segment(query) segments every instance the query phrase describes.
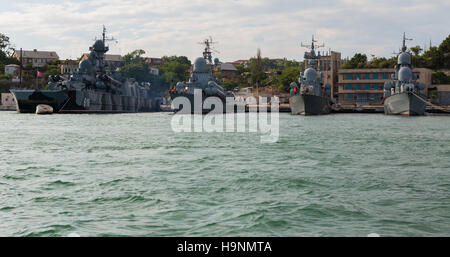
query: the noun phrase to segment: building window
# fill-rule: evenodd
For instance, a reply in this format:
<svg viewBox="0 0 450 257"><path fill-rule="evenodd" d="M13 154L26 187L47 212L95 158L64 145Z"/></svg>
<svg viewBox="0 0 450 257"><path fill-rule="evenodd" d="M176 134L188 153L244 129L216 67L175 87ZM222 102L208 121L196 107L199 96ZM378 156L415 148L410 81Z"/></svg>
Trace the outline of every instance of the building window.
<svg viewBox="0 0 450 257"><path fill-rule="evenodd" d="M364 78L366 79L370 79L370 74L365 74Z"/></svg>
<svg viewBox="0 0 450 257"><path fill-rule="evenodd" d="M378 94L374 94L374 100L378 100L379 99L379 95Z"/></svg>
<svg viewBox="0 0 450 257"><path fill-rule="evenodd" d="M361 90L361 85L359 83L356 87L357 90Z"/></svg>
<svg viewBox="0 0 450 257"><path fill-rule="evenodd" d="M356 74L356 79L361 79L361 74Z"/></svg>
<svg viewBox="0 0 450 257"><path fill-rule="evenodd" d="M378 79L379 78L378 74L373 74L373 79Z"/></svg>
<svg viewBox="0 0 450 257"><path fill-rule="evenodd" d="M346 77L347 80L352 80L352 74L347 74Z"/></svg>
<svg viewBox="0 0 450 257"><path fill-rule="evenodd" d="M374 84L373 88L374 90L378 90L378 84Z"/></svg>
<svg viewBox="0 0 450 257"><path fill-rule="evenodd" d="M352 90L353 89L351 84L348 84L347 86L347 90Z"/></svg>
<svg viewBox="0 0 450 257"><path fill-rule="evenodd" d="M365 88L366 90L370 90L370 85L368 84L366 84Z"/></svg>
<svg viewBox="0 0 450 257"><path fill-rule="evenodd" d="M352 98L352 94L347 94L347 98L348 100L352 100L353 96Z"/></svg>
<svg viewBox="0 0 450 257"><path fill-rule="evenodd" d="M388 74L384 73L383 75L382 73L382 78L384 79L388 79Z"/></svg>

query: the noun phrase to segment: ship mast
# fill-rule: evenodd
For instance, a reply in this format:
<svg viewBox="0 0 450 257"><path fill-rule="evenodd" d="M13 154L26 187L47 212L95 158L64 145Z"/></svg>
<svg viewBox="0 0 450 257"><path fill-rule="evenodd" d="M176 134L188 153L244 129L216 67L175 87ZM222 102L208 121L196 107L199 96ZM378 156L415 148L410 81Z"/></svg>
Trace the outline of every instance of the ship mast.
<svg viewBox="0 0 450 257"><path fill-rule="evenodd" d="M215 50L213 49L212 48L212 44L218 43L213 41L211 37L209 39L205 39L203 43L200 43L205 45L205 48L203 54L204 59L206 60L210 68L210 74L213 79L215 78L214 64L212 58L212 50Z"/></svg>
<svg viewBox="0 0 450 257"><path fill-rule="evenodd" d="M301 43L301 46L305 48L310 49L310 52L308 56L305 52L305 57L303 58L313 60L309 62L310 67L313 67L315 64L315 59L319 59L317 58L320 57L320 54L318 57L315 53L315 49L318 48L326 47L325 46L325 44L320 45L316 46L314 43L318 41L314 39L314 35L312 35L312 40L311 45Z"/></svg>
<svg viewBox="0 0 450 257"><path fill-rule="evenodd" d="M404 31L403 38L402 52L405 52L407 49L406 44L405 40L406 42L406 38L405 33Z"/></svg>

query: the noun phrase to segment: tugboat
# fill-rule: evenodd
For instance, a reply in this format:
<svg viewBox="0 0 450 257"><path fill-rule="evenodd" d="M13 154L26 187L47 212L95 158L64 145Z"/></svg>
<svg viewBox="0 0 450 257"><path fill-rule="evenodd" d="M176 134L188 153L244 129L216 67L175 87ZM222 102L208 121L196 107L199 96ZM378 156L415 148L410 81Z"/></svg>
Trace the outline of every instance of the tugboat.
<svg viewBox="0 0 450 257"><path fill-rule="evenodd" d="M384 87L384 113L387 115L404 115L409 116L420 115L424 115L426 106L426 102L423 95L419 92L425 88L424 84L416 82L417 76L412 73L411 56L407 51L406 53L407 48L405 42L406 38L404 33L403 38L403 43L402 50L398 56L398 61L395 67L395 73L392 77L393 81L385 82Z"/></svg>
<svg viewBox="0 0 450 257"><path fill-rule="evenodd" d="M290 94L289 101L292 115L314 115L329 114L331 109L331 102L330 98L331 92L331 86L328 84L323 86L323 78L324 76L322 72L318 75L315 69L316 61L321 56L315 54L315 47L324 47L324 45L320 46L315 46L314 44L315 40L313 35L311 46L301 44L301 46L306 48L311 49L309 54L305 54L304 58L308 60L309 67L303 72L301 72L298 81L300 85L299 87L294 81L290 85Z"/></svg>
<svg viewBox="0 0 450 257"><path fill-rule="evenodd" d="M215 58L212 62L212 50L211 46L213 43L212 38L204 40L203 44L205 45L203 56L196 59L188 82L179 82L173 87L168 90L173 103L177 97L183 97L187 99L187 102L185 102L179 106L172 106L174 111L180 113L201 114L205 114L213 111L222 113L226 111L226 98L235 96L228 92L221 86L221 80L215 77L215 69L220 63L218 58ZM207 98L217 97L222 104L222 110L215 106L212 108L205 108L204 104ZM190 108L186 105L190 104Z"/></svg>
<svg viewBox="0 0 450 257"><path fill-rule="evenodd" d="M110 48L104 44L109 40L106 36L106 28L103 26L102 40L97 40L90 49L89 58L81 61L79 64L79 70L66 79L58 75L49 75L48 90L11 89L11 93L15 96L17 111L23 113L35 113L37 105L44 104L53 108L53 113L113 113L136 112L147 112L156 111L160 108L155 98L151 96L151 88L150 83L144 83L140 84L133 79L123 79L120 74L112 71L107 71L107 64L104 60L105 54Z"/></svg>

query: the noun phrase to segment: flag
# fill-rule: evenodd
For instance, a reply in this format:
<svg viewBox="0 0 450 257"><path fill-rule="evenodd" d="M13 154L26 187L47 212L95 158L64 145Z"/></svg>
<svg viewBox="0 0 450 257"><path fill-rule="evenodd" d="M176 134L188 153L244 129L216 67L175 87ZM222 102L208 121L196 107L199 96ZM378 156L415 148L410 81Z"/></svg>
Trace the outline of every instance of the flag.
<svg viewBox="0 0 450 257"><path fill-rule="evenodd" d="M411 38L412 39L406 38L404 39L407 40L414 40Z"/></svg>
<svg viewBox="0 0 450 257"><path fill-rule="evenodd" d="M37 76L38 78L42 78L43 77L43 73L42 73L38 71L37 72Z"/></svg>

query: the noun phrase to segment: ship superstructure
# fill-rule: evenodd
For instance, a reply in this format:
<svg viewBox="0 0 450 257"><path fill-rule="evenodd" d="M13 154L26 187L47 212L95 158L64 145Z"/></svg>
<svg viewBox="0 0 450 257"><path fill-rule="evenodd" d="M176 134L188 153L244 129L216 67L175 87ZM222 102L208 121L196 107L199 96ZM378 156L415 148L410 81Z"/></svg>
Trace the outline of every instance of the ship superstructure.
<svg viewBox="0 0 450 257"><path fill-rule="evenodd" d="M109 47L105 45L108 40L105 27L103 27L102 39L96 41L90 48L90 53L88 59L80 61L78 71L72 74L69 79L63 77L58 75L50 75L48 81L48 90L38 90L16 89L11 90L16 100L17 108L18 112L35 112L37 104L45 104L51 106L55 112L64 113L91 113L144 112L157 111L159 108L159 103L151 94L152 89L150 83L139 83L132 79L128 79L122 78L121 74L111 71L107 71L107 65L105 62L105 53L109 51Z"/></svg>
<svg viewBox="0 0 450 257"><path fill-rule="evenodd" d="M384 87L384 112L388 115L404 115L408 116L419 115L424 115L426 106L426 103L422 94L421 96L421 91L425 88L424 84L416 82L417 76L412 72L413 68L411 64L411 56L407 51L406 42L407 39L404 33L403 38L403 43L401 51L398 56L395 68L395 73L392 77L392 81L385 82Z"/></svg>
<svg viewBox="0 0 450 257"><path fill-rule="evenodd" d="M315 53L315 49L319 47L324 47L324 45L318 46L314 46L316 41L313 35L311 45L307 45L301 44L301 46L310 49L310 52L304 56L308 61L308 68L303 72L301 72L298 81L299 84L292 82L290 86L290 94L289 101L292 115L317 115L330 113L330 102L331 86L328 84L324 86L324 76L322 72L319 75L315 68L316 60L321 57Z"/></svg>

